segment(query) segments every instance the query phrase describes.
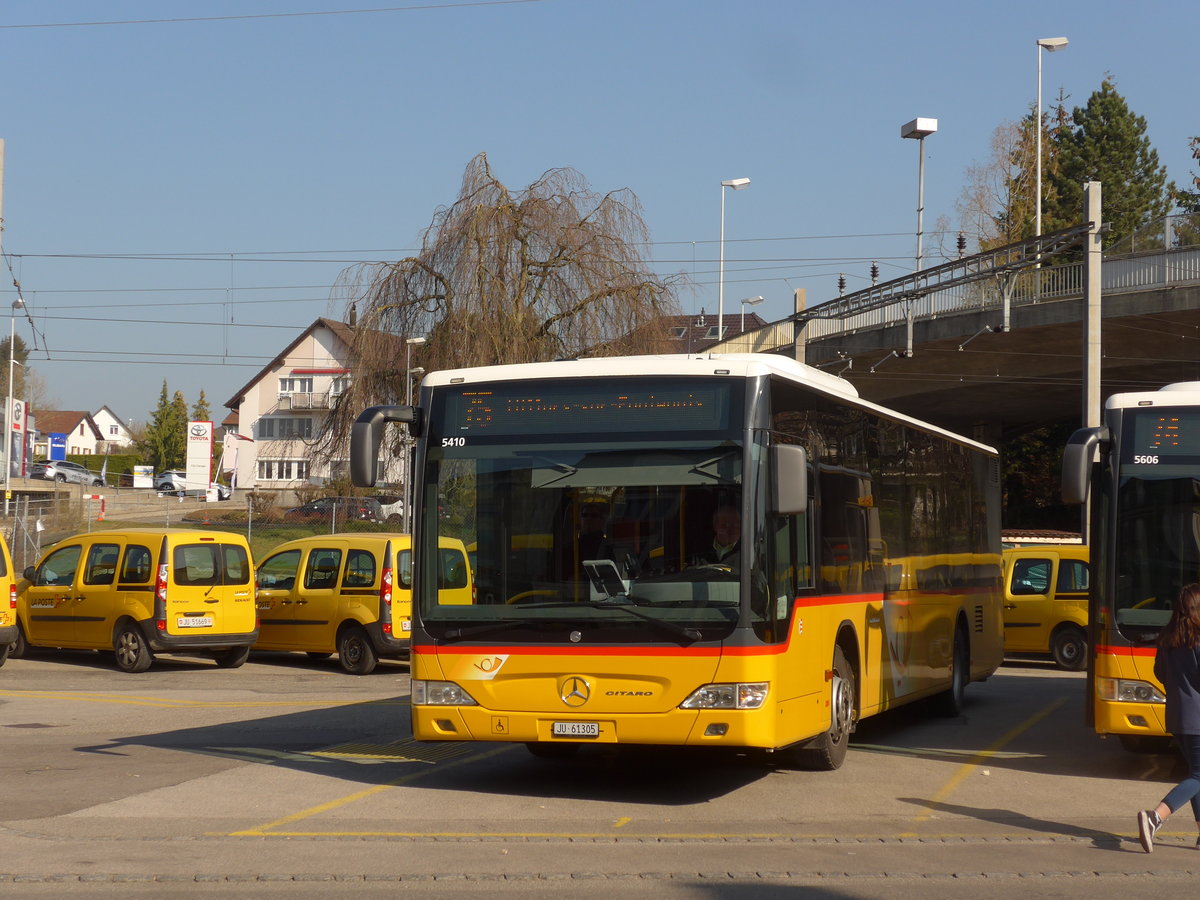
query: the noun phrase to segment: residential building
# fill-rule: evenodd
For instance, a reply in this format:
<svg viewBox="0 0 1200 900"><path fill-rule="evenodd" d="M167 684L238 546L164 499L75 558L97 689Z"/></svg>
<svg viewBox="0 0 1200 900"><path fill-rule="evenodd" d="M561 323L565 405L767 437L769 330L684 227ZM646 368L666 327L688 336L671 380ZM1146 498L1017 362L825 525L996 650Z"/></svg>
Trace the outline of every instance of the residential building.
<svg viewBox="0 0 1200 900"><path fill-rule="evenodd" d="M35 458L49 458L50 434L64 434L66 439L65 455L91 455L104 452L104 435L91 413L86 411L57 411L39 410L30 414L36 417L37 434L34 445Z"/></svg>
<svg viewBox="0 0 1200 900"><path fill-rule="evenodd" d="M91 415L101 434L104 445L97 448L96 453L113 453L132 446L134 442L127 424L106 405Z"/></svg>
<svg viewBox="0 0 1200 900"><path fill-rule="evenodd" d="M320 432L325 417L350 380L349 354L353 336L352 325L319 317L223 405L232 411L221 423L224 430L222 462L222 474L237 488L261 490L290 491L306 484L319 484L346 473L346 459L335 460L333 464L316 462L310 455L311 439Z"/></svg>
<svg viewBox="0 0 1200 900"><path fill-rule="evenodd" d="M724 335L719 334L717 314L706 313L702 308L699 314L665 316L653 323L653 327L661 332L659 353L697 353L702 352L721 342L730 340L740 334L766 326L767 322L755 313L746 314L725 312L723 326Z"/></svg>

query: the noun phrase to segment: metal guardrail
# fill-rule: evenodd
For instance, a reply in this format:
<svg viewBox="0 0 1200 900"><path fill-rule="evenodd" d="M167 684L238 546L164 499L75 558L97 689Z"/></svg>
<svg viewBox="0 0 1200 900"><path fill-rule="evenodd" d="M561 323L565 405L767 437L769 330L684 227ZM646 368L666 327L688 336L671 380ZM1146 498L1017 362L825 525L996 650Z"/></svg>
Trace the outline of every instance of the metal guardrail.
<svg viewBox="0 0 1200 900"><path fill-rule="evenodd" d="M921 296L904 298L894 303L837 319L815 318L809 320L805 329L805 340L810 341L871 329L898 325L907 321L910 314L914 321L928 320L951 314L1003 309L1002 289L998 282L978 282L953 285ZM1129 258L1104 260L1101 274L1102 294L1109 295L1200 282L1200 248L1188 248ZM1083 262L1022 271L1012 276L1010 303L1013 308L1045 302L1079 298L1083 296ZM810 312L819 314L822 308L817 306Z"/></svg>
<svg viewBox="0 0 1200 900"><path fill-rule="evenodd" d="M1080 262L1035 267L1039 254L1044 258L1078 242L1087 225L1045 236L1042 241L1024 242L942 265L820 304L752 332L744 333L720 346L723 352L774 352L790 347L797 327L803 328L804 341L809 342L956 314L1004 309L1006 292L1009 308L1079 298L1084 294L1084 264ZM1191 246L1104 258L1101 274L1102 296L1200 283L1200 246Z"/></svg>

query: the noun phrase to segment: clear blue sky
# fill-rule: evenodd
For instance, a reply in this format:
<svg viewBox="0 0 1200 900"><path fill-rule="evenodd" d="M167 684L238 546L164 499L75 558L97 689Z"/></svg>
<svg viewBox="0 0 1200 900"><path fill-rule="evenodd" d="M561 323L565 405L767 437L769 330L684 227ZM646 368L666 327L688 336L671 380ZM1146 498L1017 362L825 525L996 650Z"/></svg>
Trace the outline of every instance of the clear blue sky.
<svg viewBox="0 0 1200 900"><path fill-rule="evenodd" d="M1182 183L1198 170L1186 142L1200 132L1194 2L1040 2L815 3L781 0L542 0L508 3L425 1L384 11L302 16L393 4L316 0L6 0L0 12L0 135L6 142L3 243L40 332L31 363L60 409L110 407L125 419L146 420L165 379L192 403L203 388L220 420L226 400L317 316L345 314L331 287L343 269L357 261L399 258L411 250L437 207L453 202L467 161L484 150L500 180L518 190L552 167L574 167L600 192L629 187L642 201L658 270L688 272L696 284L679 297L686 311L716 311L721 179L751 177L752 185L726 198L726 314L737 314L740 298L763 295L758 313L775 320L789 313L793 288L807 288L810 304L835 296L838 272L846 272L850 291L866 285L870 260L879 259L884 279L910 271L916 243L917 143L899 138L900 125L917 116L938 118L940 131L926 140L925 256L937 261L939 217L958 225L956 207L969 165L986 161L994 127L1025 115L1035 101L1038 38L1066 35L1071 46L1043 59L1044 106L1064 90L1070 106L1083 105L1107 73L1139 116L1172 179ZM5 271L3 309L16 297ZM17 320L18 335L34 341L28 322Z"/></svg>

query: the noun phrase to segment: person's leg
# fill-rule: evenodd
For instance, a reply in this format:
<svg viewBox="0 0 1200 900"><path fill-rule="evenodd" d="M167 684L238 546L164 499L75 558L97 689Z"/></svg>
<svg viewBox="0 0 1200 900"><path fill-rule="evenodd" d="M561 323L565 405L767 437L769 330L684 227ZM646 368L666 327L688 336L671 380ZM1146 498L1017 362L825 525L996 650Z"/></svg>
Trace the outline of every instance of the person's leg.
<svg viewBox="0 0 1200 900"><path fill-rule="evenodd" d="M1183 807L1185 803L1192 801L1194 812L1199 811L1195 801L1200 791L1200 736L1195 735L1181 734L1176 737L1189 772L1188 776L1171 790L1164 798L1159 808L1166 807L1169 815ZM1165 814L1160 817L1166 819Z"/></svg>

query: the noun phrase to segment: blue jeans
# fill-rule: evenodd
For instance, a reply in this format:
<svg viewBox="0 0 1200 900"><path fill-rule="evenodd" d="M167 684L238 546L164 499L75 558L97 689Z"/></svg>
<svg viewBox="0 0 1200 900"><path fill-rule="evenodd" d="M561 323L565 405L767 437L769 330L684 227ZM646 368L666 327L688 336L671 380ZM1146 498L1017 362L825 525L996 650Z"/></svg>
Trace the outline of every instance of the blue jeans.
<svg viewBox="0 0 1200 900"><path fill-rule="evenodd" d="M1190 801L1196 822L1200 822L1200 735L1180 734L1174 736L1181 749L1189 770L1189 776L1172 789L1162 801L1173 813L1182 807L1186 801Z"/></svg>

